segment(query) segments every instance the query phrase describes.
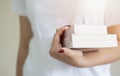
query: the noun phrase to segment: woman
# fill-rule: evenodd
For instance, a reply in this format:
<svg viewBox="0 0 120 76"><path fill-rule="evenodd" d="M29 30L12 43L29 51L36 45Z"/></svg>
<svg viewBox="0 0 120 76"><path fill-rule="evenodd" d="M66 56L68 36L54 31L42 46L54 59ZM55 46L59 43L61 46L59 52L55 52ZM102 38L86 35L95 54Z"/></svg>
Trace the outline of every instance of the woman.
<svg viewBox="0 0 120 76"><path fill-rule="evenodd" d="M14 5L14 11L18 13L20 16L20 42L18 58L17 67L17 76L110 76L110 70L109 72L110 64L108 64L118 60L119 60L120 56L120 26L120 17L119 13L120 13L119 7L119 3L120 1L116 0L112 1L113 0L106 1L108 0L55 0L15 0ZM68 26L63 26L66 25L72 25L74 24L78 24L103 25L107 25L108 27L108 33L113 34L117 34L118 42L118 47L108 48L101 48L103 49L98 48L96 52L91 52L83 53L83 56L81 51L91 51L95 49L82 49L78 51L65 48L61 47L60 40L60 36L63 34L64 30L68 28ZM57 31L55 30L58 29Z"/></svg>

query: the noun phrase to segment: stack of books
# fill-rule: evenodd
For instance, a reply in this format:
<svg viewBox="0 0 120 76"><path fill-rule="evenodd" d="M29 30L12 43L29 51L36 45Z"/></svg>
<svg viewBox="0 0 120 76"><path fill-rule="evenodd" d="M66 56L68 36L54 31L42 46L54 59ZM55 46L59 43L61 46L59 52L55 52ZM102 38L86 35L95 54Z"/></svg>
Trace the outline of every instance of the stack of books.
<svg viewBox="0 0 120 76"><path fill-rule="evenodd" d="M108 34L107 29L107 27L103 25L97 26L99 25L76 25L72 26L66 30L65 31L62 37L62 41L61 39L63 47L72 48L100 48L113 47L117 47L117 38L116 34Z"/></svg>

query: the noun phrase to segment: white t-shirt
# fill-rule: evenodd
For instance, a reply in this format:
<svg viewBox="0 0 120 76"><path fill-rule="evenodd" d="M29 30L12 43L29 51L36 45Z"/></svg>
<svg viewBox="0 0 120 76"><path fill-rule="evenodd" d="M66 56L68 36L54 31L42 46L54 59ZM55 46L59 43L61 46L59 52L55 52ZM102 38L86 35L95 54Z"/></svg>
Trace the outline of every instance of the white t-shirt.
<svg viewBox="0 0 120 76"><path fill-rule="evenodd" d="M29 49L29 53L24 65L23 74L25 76L110 76L110 72L109 67L110 69L110 64L101 65L92 67L81 68L77 68L59 61L50 57L49 52L54 33L55 33L56 29L64 25L73 24L82 24L101 25L108 25L119 24L120 22L120 14L119 16L120 10L119 11L120 4L120 0L75 0L15 0L13 7L14 11L18 13L19 15L23 16L27 16L31 23L32 30L33 34L33 36L30 42Z"/></svg>

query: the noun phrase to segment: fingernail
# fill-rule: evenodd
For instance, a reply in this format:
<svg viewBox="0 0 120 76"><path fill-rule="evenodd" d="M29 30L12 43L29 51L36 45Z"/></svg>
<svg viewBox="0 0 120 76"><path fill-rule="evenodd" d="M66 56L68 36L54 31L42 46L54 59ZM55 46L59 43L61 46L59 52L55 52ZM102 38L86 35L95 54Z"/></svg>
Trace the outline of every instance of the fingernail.
<svg viewBox="0 0 120 76"><path fill-rule="evenodd" d="M56 29L56 33L58 30L59 29Z"/></svg>
<svg viewBox="0 0 120 76"><path fill-rule="evenodd" d="M61 53L64 53L64 50L62 49L57 52Z"/></svg>
<svg viewBox="0 0 120 76"><path fill-rule="evenodd" d="M70 27L70 25L66 25L63 27Z"/></svg>
<svg viewBox="0 0 120 76"><path fill-rule="evenodd" d="M67 25L69 27L72 25Z"/></svg>

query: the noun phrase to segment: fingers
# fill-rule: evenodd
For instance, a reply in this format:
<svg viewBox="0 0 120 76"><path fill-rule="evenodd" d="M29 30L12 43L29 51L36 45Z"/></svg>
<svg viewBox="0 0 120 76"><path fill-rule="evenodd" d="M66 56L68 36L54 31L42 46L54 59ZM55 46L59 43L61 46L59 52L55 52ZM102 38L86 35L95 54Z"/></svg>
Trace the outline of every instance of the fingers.
<svg viewBox="0 0 120 76"><path fill-rule="evenodd" d="M66 25L58 29L56 29L56 32L54 36L54 42L59 43L60 43L60 38L63 34L65 30L69 27L70 27L70 25Z"/></svg>
<svg viewBox="0 0 120 76"><path fill-rule="evenodd" d="M66 26L62 27L56 30L56 34L54 35L58 35L60 37L63 33L63 32L69 27Z"/></svg>

